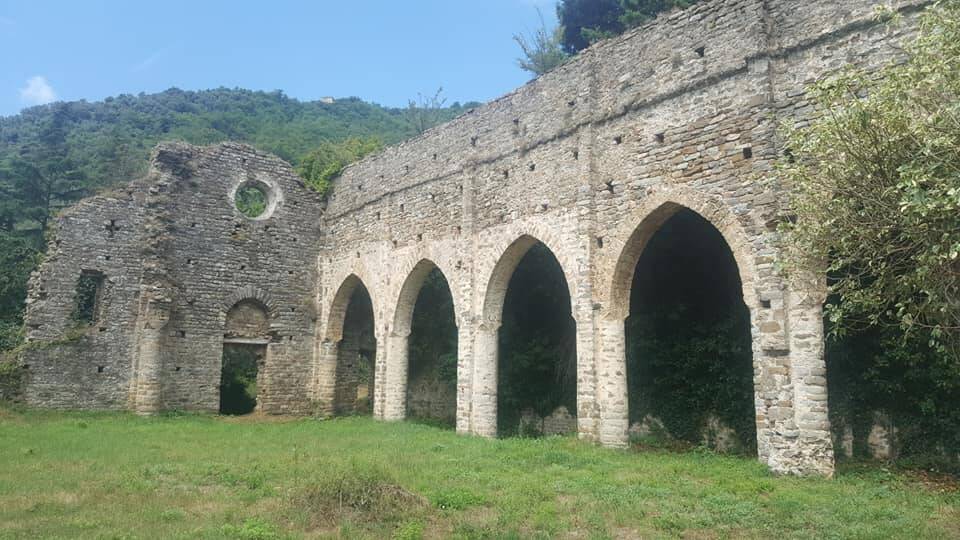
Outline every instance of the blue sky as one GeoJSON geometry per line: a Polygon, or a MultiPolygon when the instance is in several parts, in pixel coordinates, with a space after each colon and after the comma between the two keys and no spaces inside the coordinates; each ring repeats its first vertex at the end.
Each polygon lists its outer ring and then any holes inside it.
{"type": "Polygon", "coordinates": [[[13,115],[24,107],[53,100],[98,100],[121,93],[158,92],[172,86],[192,90],[224,86],[283,92],[305,101],[326,96],[355,96],[385,105],[400,106],[419,93],[431,94],[441,85],[449,101],[490,100],[524,83],[530,77],[515,65],[519,50],[511,36],[518,32],[532,32],[540,25],[536,9],[539,5],[548,25],[555,24],[554,0],[447,0],[255,1],[232,0],[95,1],[0,0],[0,115],[13,115]]]}

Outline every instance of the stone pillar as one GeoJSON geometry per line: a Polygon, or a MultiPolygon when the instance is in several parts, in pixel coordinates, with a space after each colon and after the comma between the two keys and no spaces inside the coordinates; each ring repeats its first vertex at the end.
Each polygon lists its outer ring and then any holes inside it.
{"type": "Polygon", "coordinates": [[[335,404],[337,383],[336,376],[339,348],[338,344],[325,339],[319,346],[315,385],[315,413],[321,416],[331,416],[335,410],[335,404]]]}
{"type": "Polygon", "coordinates": [[[376,339],[374,364],[374,381],[373,404],[373,418],[383,420],[386,418],[386,401],[387,373],[388,356],[386,335],[378,333],[376,339]]]}
{"type": "Polygon", "coordinates": [[[406,398],[408,379],[409,330],[404,333],[391,333],[388,339],[384,381],[384,403],[382,416],[383,420],[403,420],[406,415],[406,398]]]}
{"type": "Polygon", "coordinates": [[[472,433],[478,435],[486,437],[496,437],[498,432],[497,420],[498,362],[498,329],[501,324],[497,321],[481,324],[476,330],[474,340],[472,399],[472,412],[471,425],[472,433]]]}
{"type": "Polygon", "coordinates": [[[824,337],[822,308],[825,295],[819,283],[811,283],[795,283],[790,289],[788,319],[791,374],[794,408],[794,423],[797,429],[795,450],[788,456],[781,456],[781,463],[789,468],[789,472],[794,474],[832,476],[834,472],[834,454],[828,414],[826,372],[824,356],[824,337]]]}
{"type": "Polygon", "coordinates": [[[472,324],[462,319],[458,324],[458,349],[457,372],[456,421],[456,433],[461,434],[467,434],[471,432],[473,355],[472,353],[473,341],[472,324]]]}
{"type": "Polygon", "coordinates": [[[596,347],[597,339],[592,307],[592,303],[588,299],[586,307],[577,306],[578,317],[574,319],[576,338],[576,410],[570,412],[576,415],[578,438],[593,442],[599,441],[600,407],[598,400],[597,360],[596,347]]]}
{"type": "Polygon", "coordinates": [[[599,349],[596,359],[597,382],[596,397],[600,414],[599,440],[604,446],[617,447],[626,447],[628,443],[629,413],[628,406],[628,388],[626,374],[625,335],[625,323],[622,319],[600,317],[597,326],[599,349]]]}
{"type": "Polygon", "coordinates": [[[162,351],[165,329],[169,319],[168,306],[148,303],[143,315],[143,324],[140,330],[137,348],[137,369],[134,387],[134,409],[137,414],[145,415],[157,413],[162,410],[161,380],[163,361],[162,351]]]}

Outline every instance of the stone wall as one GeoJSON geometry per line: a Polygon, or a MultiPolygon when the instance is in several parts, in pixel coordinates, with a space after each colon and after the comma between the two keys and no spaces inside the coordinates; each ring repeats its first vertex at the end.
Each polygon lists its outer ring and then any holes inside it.
{"type": "Polygon", "coordinates": [[[283,162],[242,145],[226,144],[201,149],[181,144],[163,144],[156,150],[149,175],[123,189],[88,199],[61,215],[47,258],[32,283],[27,315],[28,350],[20,360],[27,365],[27,403],[40,406],[82,408],[218,410],[222,346],[225,337],[249,334],[244,328],[254,325],[267,325],[252,336],[269,342],[257,404],[264,412],[309,412],[308,385],[313,361],[317,272],[316,257],[321,238],[317,220],[322,203],[283,162]],[[79,273],[93,270],[105,275],[99,316],[94,325],[78,327],[71,317],[79,273]],[[266,215],[256,219],[247,218],[237,210],[232,197],[238,187],[255,181],[273,196],[266,215]],[[226,329],[227,312],[233,308],[244,313],[254,304],[266,308],[269,321],[243,317],[226,329]],[[150,403],[137,401],[147,392],[150,403]]]}
{"type": "Polygon", "coordinates": [[[427,419],[451,425],[455,424],[456,414],[456,385],[441,379],[439,365],[441,360],[437,358],[423,358],[418,369],[410,371],[406,398],[407,402],[406,409],[407,416],[415,418],[427,419]]]}
{"type": "Polygon", "coordinates": [[[708,0],[589,48],[561,67],[484,106],[348,168],[335,183],[325,210],[281,162],[235,144],[199,149],[176,145],[160,147],[151,176],[115,194],[86,200],[59,220],[56,243],[33,286],[28,321],[31,341],[59,339],[69,327],[70,295],[81,270],[98,270],[107,277],[103,318],[74,341],[28,354],[28,401],[48,406],[135,408],[144,412],[166,408],[213,409],[225,312],[237,302],[253,296],[270,309],[270,337],[261,404],[266,412],[330,412],[338,390],[338,359],[355,348],[344,324],[350,297],[360,284],[370,293],[374,352],[373,410],[380,419],[402,419],[406,414],[408,343],[412,307],[427,270],[440,269],[450,286],[458,327],[457,432],[493,436],[497,433],[497,332],[509,277],[527,249],[541,241],[563,267],[577,329],[577,430],[581,438],[623,447],[629,434],[623,333],[633,271],[648,239],[674,212],[687,207],[711,222],[727,241],[737,263],[752,327],[758,458],[777,473],[833,474],[833,450],[828,423],[821,315],[823,288],[820,278],[786,281],[777,271],[776,225],[783,192],[770,171],[779,151],[776,130],[782,120],[801,124],[817,113],[804,98],[804,86],[846,64],[875,67],[901,54],[897,44],[910,33],[922,0],[894,2],[905,16],[903,26],[888,27],[874,19],[872,1],[708,0]],[[229,197],[242,183],[256,181],[272,189],[271,217],[252,221],[236,212],[229,197]]]}

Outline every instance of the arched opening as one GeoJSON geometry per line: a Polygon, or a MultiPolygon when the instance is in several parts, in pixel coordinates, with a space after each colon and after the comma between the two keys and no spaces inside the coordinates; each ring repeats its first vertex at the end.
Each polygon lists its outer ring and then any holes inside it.
{"type": "Polygon", "coordinates": [[[443,273],[431,261],[421,261],[410,275],[402,293],[397,315],[402,321],[396,326],[402,328],[408,325],[410,334],[408,340],[408,365],[405,401],[407,418],[446,427],[454,427],[456,422],[458,345],[458,338],[453,299],[448,283],[443,273]]]}
{"type": "Polygon", "coordinates": [[[630,296],[629,315],[625,323],[629,426],[631,441],[658,445],[703,445],[722,451],[756,454],[756,433],[750,312],[743,300],[743,290],[736,260],[722,234],[708,221],[692,210],[674,204],[656,211],[635,233],[626,250],[641,250],[634,268],[630,296]]]}
{"type": "Polygon", "coordinates": [[[377,344],[375,334],[373,305],[367,289],[358,279],[352,278],[350,283],[344,285],[351,287],[342,320],[342,336],[337,349],[337,359],[334,380],[333,413],[343,415],[367,415],[373,413],[374,388],[377,344]]]}
{"type": "Polygon", "coordinates": [[[269,314],[267,308],[256,300],[247,299],[239,301],[228,310],[225,324],[222,355],[219,410],[221,414],[239,415],[251,413],[256,409],[261,367],[266,363],[269,326],[269,314]]]}
{"type": "Polygon", "coordinates": [[[508,261],[515,261],[511,272],[504,273],[509,277],[502,299],[501,323],[497,338],[497,431],[500,436],[531,436],[577,432],[576,383],[577,378],[576,329],[571,313],[570,293],[562,267],[552,252],[543,243],[527,237],[514,244],[503,257],[508,261]]]}

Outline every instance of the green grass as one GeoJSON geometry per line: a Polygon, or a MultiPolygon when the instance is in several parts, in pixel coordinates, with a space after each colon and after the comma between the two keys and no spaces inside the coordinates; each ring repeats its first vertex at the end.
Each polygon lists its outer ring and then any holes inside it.
{"type": "Polygon", "coordinates": [[[603,449],[569,438],[485,440],[412,423],[382,423],[357,417],[326,421],[231,419],[193,415],[140,418],[129,414],[26,411],[0,407],[0,538],[241,538],[256,539],[309,537],[428,538],[622,538],[626,537],[761,538],[960,538],[960,494],[927,488],[909,477],[874,468],[851,470],[832,480],[773,477],[755,460],[702,453],[631,452],[603,449]]]}

